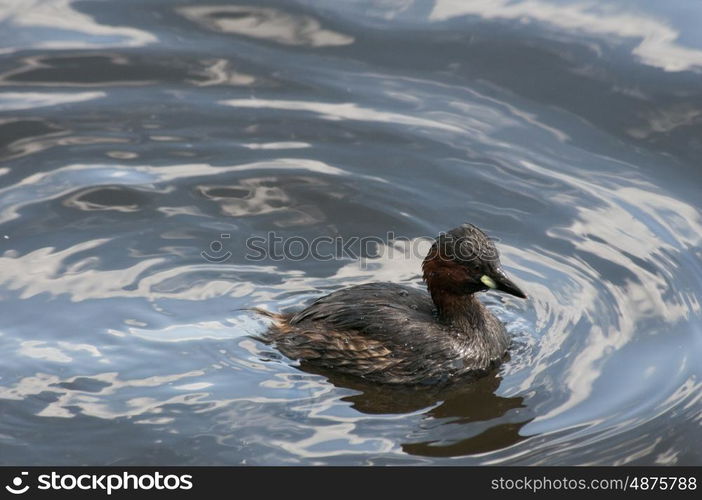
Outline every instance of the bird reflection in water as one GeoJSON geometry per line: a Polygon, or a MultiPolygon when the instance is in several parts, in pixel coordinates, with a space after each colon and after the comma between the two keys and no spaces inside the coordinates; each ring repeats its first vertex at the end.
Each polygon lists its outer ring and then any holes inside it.
{"type": "Polygon", "coordinates": [[[500,374],[492,373],[477,380],[467,379],[440,386],[399,386],[366,382],[360,378],[341,374],[303,364],[300,368],[306,372],[325,376],[334,386],[354,390],[358,393],[341,398],[359,412],[372,415],[387,414],[406,414],[423,410],[421,425],[411,436],[413,441],[401,443],[402,450],[411,455],[435,457],[457,457],[490,452],[511,446],[527,438],[520,434],[520,429],[535,417],[525,405],[522,396],[506,397],[495,394],[501,382],[500,374]]]}

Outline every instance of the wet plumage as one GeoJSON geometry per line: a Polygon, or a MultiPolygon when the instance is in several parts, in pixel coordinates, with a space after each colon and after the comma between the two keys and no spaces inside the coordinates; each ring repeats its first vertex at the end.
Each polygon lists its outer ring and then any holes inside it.
{"type": "Polygon", "coordinates": [[[485,234],[474,226],[467,224],[439,236],[423,263],[423,276],[430,293],[396,283],[370,283],[345,288],[320,298],[298,313],[287,315],[272,315],[276,321],[266,336],[283,354],[304,363],[358,376],[371,381],[399,384],[432,384],[463,376],[480,377],[500,363],[507,351],[509,342],[504,325],[472,294],[492,288],[523,297],[523,292],[505,276],[499,264],[497,250],[485,234]]]}

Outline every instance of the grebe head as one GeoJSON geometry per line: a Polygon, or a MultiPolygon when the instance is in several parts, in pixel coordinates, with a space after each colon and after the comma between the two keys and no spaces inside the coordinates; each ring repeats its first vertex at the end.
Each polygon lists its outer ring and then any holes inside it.
{"type": "Polygon", "coordinates": [[[497,290],[522,298],[527,298],[526,294],[505,274],[499,260],[499,254],[492,240],[476,226],[469,224],[465,224],[440,235],[435,241],[423,263],[423,277],[435,303],[439,304],[441,295],[469,295],[480,291],[497,290]]]}

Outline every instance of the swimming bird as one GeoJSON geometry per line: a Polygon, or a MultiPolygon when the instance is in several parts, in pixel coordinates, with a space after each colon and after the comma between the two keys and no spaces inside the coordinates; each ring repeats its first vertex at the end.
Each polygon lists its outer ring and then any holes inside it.
{"type": "Polygon", "coordinates": [[[472,224],[464,224],[437,237],[422,264],[423,277],[428,292],[397,283],[369,283],[348,287],[323,296],[301,311],[291,314],[278,314],[263,312],[275,320],[263,339],[275,344],[283,354],[304,364],[360,377],[369,381],[391,384],[436,384],[465,376],[478,377],[485,375],[501,363],[507,353],[509,341],[505,327],[476,297],[476,293],[495,290],[523,298],[527,295],[508,277],[502,268],[494,242],[481,230],[472,224]]]}

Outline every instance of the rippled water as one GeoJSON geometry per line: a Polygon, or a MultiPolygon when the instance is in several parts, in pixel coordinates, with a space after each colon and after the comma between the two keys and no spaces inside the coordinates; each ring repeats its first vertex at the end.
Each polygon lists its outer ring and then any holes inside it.
{"type": "Polygon", "coordinates": [[[208,3],[180,1],[6,0],[0,3],[0,342],[0,463],[18,464],[701,464],[702,235],[700,159],[702,155],[702,7],[694,2],[587,2],[480,0],[208,3]],[[419,257],[367,255],[363,260],[246,260],[245,239],[275,231],[280,237],[432,236],[466,221],[475,223],[499,239],[505,265],[530,295],[528,302],[484,293],[483,298],[515,337],[510,360],[492,377],[446,389],[395,389],[304,371],[251,337],[265,330],[265,322],[241,309],[258,306],[291,312],[319,294],[353,283],[387,279],[420,286],[419,257]]]}

